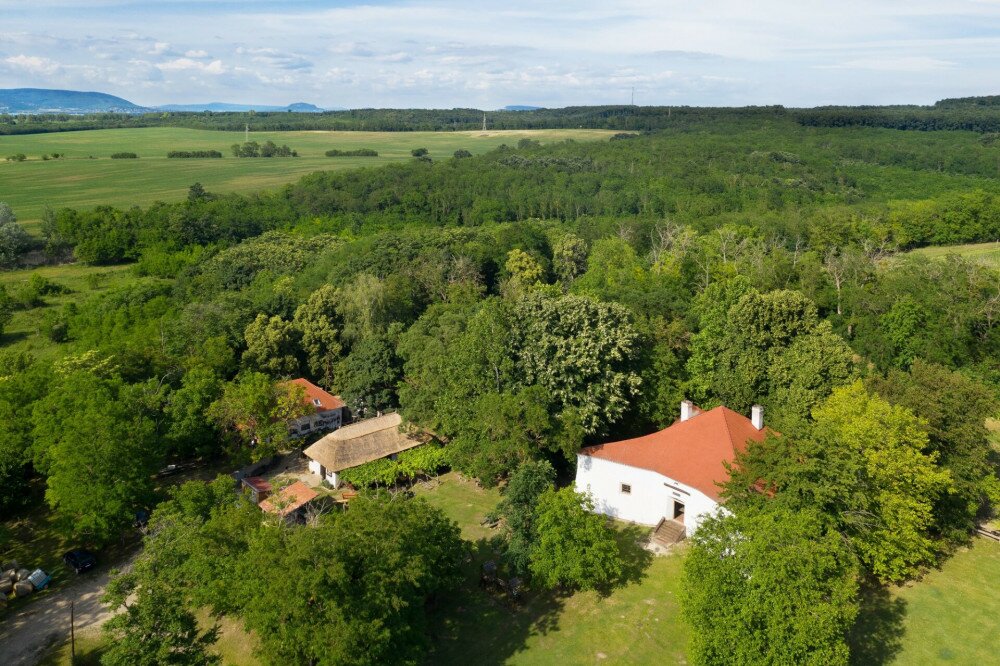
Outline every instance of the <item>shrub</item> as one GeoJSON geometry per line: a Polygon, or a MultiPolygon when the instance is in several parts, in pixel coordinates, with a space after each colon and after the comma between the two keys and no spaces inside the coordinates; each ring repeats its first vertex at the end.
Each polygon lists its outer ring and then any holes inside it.
{"type": "Polygon", "coordinates": [[[376,157],[379,155],[377,151],[365,148],[349,150],[332,149],[325,152],[326,157],[376,157]]]}
{"type": "Polygon", "coordinates": [[[6,157],[6,161],[24,162],[28,157],[23,153],[17,153],[6,157]]]}
{"type": "Polygon", "coordinates": [[[214,150],[198,150],[194,151],[170,151],[167,155],[168,158],[222,158],[223,156],[221,152],[214,150]]]}
{"type": "Polygon", "coordinates": [[[471,152],[464,149],[460,149],[455,151],[453,155],[455,159],[460,159],[469,158],[473,156],[471,152]]]}
{"type": "Polygon", "coordinates": [[[137,159],[138,155],[133,152],[118,152],[111,155],[111,159],[137,159]]]}

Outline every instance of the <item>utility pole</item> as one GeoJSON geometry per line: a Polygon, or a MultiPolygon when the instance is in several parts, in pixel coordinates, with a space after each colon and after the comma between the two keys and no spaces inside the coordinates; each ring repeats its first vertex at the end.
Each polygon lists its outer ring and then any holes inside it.
{"type": "Polygon", "coordinates": [[[634,106],[635,104],[635,87],[633,86],[631,90],[631,105],[634,106]]]}
{"type": "Polygon", "coordinates": [[[71,600],[71,665],[75,664],[75,627],[74,629],[75,619],[74,615],[75,613],[75,601],[71,600]]]}
{"type": "Polygon", "coordinates": [[[484,110],[483,117],[483,121],[482,130],[483,132],[487,131],[487,122],[486,113],[484,110]]]}

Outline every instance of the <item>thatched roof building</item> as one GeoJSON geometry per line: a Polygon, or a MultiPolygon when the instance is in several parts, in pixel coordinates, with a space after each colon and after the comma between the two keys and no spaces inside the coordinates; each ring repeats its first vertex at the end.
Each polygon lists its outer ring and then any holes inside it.
{"type": "Polygon", "coordinates": [[[331,475],[337,472],[396,454],[422,444],[422,440],[401,429],[402,419],[400,415],[393,413],[348,425],[325,436],[305,450],[304,454],[316,463],[315,467],[322,466],[321,475],[331,475]]]}

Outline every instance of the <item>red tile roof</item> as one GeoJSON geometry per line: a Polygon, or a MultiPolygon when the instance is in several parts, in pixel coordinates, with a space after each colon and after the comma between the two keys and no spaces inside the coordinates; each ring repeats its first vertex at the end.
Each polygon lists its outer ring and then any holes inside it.
{"type": "Polygon", "coordinates": [[[260,502],[259,507],[263,510],[270,513],[276,513],[282,516],[290,514],[316,498],[319,494],[301,481],[297,481],[283,489],[278,493],[260,502]]]}
{"type": "Polygon", "coordinates": [[[345,407],[346,403],[338,396],[332,395],[314,384],[303,378],[297,378],[286,383],[300,386],[305,389],[306,397],[306,402],[316,408],[317,412],[324,412],[345,407]],[[316,400],[320,401],[317,406],[316,400]]]}
{"type": "Polygon", "coordinates": [[[270,492],[271,488],[271,484],[261,477],[247,477],[243,479],[243,483],[256,492],[270,492]]]}
{"type": "Polygon", "coordinates": [[[725,464],[734,461],[736,452],[744,450],[748,440],[762,441],[770,430],[757,430],[748,418],[725,407],[718,407],[706,412],[698,412],[686,421],[679,421],[661,431],[642,437],[583,448],[580,454],[656,472],[696,489],[719,502],[720,484],[729,479],[725,464]]]}

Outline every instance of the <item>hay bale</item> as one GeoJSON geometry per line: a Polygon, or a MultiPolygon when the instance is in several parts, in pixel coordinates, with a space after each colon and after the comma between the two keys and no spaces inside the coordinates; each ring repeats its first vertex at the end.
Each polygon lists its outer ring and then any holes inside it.
{"type": "Polygon", "coordinates": [[[22,597],[27,596],[34,592],[34,587],[32,583],[26,580],[22,580],[14,584],[14,592],[17,597],[22,597]]]}
{"type": "Polygon", "coordinates": [[[4,598],[9,595],[12,591],[14,587],[14,582],[8,579],[0,579],[0,597],[4,598]]]}
{"type": "Polygon", "coordinates": [[[20,569],[16,572],[16,576],[15,580],[19,582],[27,580],[30,575],[31,575],[32,571],[28,569],[20,569]]]}

